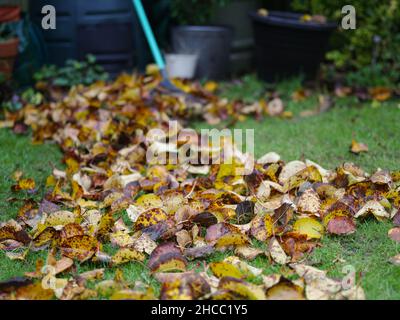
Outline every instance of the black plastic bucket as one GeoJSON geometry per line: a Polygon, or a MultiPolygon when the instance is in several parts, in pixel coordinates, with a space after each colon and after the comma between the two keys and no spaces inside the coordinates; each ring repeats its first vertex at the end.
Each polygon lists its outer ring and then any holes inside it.
{"type": "Polygon", "coordinates": [[[196,71],[196,78],[205,78],[218,80],[223,79],[228,77],[230,72],[230,53],[233,36],[233,31],[230,27],[222,26],[180,26],[172,28],[172,42],[174,53],[197,54],[198,56],[198,61],[196,71]]]}
{"type": "Polygon", "coordinates": [[[253,21],[256,51],[255,53],[256,67],[260,78],[266,81],[273,81],[278,79],[295,75],[302,73],[309,79],[314,78],[325,55],[331,34],[338,26],[334,23],[301,22],[301,14],[275,11],[272,11],[265,17],[253,12],[249,14],[253,21]]]}

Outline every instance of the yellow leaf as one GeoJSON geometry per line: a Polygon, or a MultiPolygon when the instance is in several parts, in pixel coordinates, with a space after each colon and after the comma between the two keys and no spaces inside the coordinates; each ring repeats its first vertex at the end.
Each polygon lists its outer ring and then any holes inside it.
{"type": "Polygon", "coordinates": [[[145,194],[141,196],[136,200],[136,204],[143,207],[147,209],[152,208],[159,208],[163,206],[163,203],[159,196],[156,195],[151,193],[152,194],[145,194]]]}
{"type": "Polygon", "coordinates": [[[157,272],[180,271],[185,271],[187,263],[180,250],[175,244],[171,242],[160,244],[156,249],[155,248],[150,256],[148,263],[148,266],[152,272],[157,272]]]}
{"type": "Polygon", "coordinates": [[[97,250],[98,243],[96,239],[90,236],[86,235],[79,236],[75,236],[62,241],[60,245],[62,254],[72,259],[76,259],[83,262],[91,258],[97,250]]]}
{"type": "Polygon", "coordinates": [[[260,241],[265,241],[272,236],[273,232],[273,222],[272,217],[268,214],[267,213],[262,216],[258,215],[252,220],[251,225],[251,235],[260,241]]]}
{"type": "Polygon", "coordinates": [[[219,238],[216,243],[216,247],[218,248],[230,246],[241,246],[249,243],[249,239],[246,235],[239,233],[227,233],[219,238]]]}
{"type": "Polygon", "coordinates": [[[298,220],[294,223],[293,230],[298,233],[304,235],[306,235],[308,239],[317,239],[321,238],[323,234],[324,228],[321,223],[317,221],[318,220],[312,218],[306,217],[307,218],[302,218],[298,220]]]}
{"type": "Polygon", "coordinates": [[[368,152],[369,150],[367,145],[363,143],[352,140],[351,146],[350,149],[351,152],[357,154],[364,152],[368,152]]]}
{"type": "Polygon", "coordinates": [[[270,300],[304,300],[304,296],[301,288],[292,284],[288,282],[282,282],[275,285],[267,291],[267,299],[270,300]]]}
{"type": "Polygon", "coordinates": [[[215,90],[218,88],[218,84],[216,82],[212,81],[208,81],[204,86],[204,89],[211,92],[217,91],[215,90]]]}
{"type": "Polygon", "coordinates": [[[132,261],[144,261],[145,257],[146,256],[142,253],[134,249],[128,248],[123,248],[119,250],[118,250],[116,254],[112,257],[112,261],[113,265],[118,265],[132,261]]]}
{"type": "Polygon", "coordinates": [[[34,190],[35,188],[35,181],[32,179],[20,179],[17,183],[16,185],[12,186],[12,190],[14,191],[27,190],[34,190]]]}
{"type": "Polygon", "coordinates": [[[163,210],[159,208],[153,208],[141,213],[135,222],[134,226],[135,230],[140,230],[156,224],[162,221],[163,221],[167,220],[168,216],[166,212],[163,210]]]}
{"type": "Polygon", "coordinates": [[[225,277],[220,280],[219,287],[221,289],[229,290],[232,293],[239,299],[256,300],[265,300],[266,296],[264,291],[262,287],[254,285],[255,284],[248,283],[242,280],[230,277],[225,277]]]}
{"type": "Polygon", "coordinates": [[[209,264],[211,270],[214,274],[216,277],[221,278],[227,276],[237,278],[242,278],[245,276],[244,275],[237,267],[230,263],[226,262],[215,262],[209,264]]]}

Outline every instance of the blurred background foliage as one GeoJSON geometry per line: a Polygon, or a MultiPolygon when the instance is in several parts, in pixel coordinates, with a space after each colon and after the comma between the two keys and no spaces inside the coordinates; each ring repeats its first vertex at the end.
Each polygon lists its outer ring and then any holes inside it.
{"type": "Polygon", "coordinates": [[[322,14],[332,20],[340,23],[343,16],[341,9],[344,6],[350,4],[354,6],[356,10],[357,26],[355,30],[346,30],[340,29],[334,36],[332,40],[332,48],[327,55],[327,59],[333,62],[337,69],[350,72],[347,78],[348,82],[363,81],[367,81],[366,76],[378,85],[386,85],[390,83],[398,83],[400,80],[400,5],[399,0],[389,0],[385,1],[377,0],[354,0],[350,3],[346,0],[292,0],[291,5],[292,9],[298,11],[311,14],[322,14]]]}
{"type": "Polygon", "coordinates": [[[171,16],[178,24],[183,25],[204,25],[210,23],[211,18],[217,8],[228,5],[232,0],[171,0],[171,16]]]}

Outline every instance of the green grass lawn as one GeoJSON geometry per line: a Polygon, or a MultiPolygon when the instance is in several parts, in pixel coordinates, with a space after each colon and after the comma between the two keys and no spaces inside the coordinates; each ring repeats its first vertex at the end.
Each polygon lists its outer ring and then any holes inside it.
{"type": "MultiPolygon", "coordinates": [[[[255,129],[255,155],[260,156],[269,151],[278,152],[285,161],[304,158],[312,160],[327,168],[333,168],[346,161],[351,161],[371,172],[377,168],[400,169],[400,110],[398,102],[386,102],[379,105],[368,103],[361,104],[352,98],[339,99],[331,110],[316,116],[304,118],[299,116],[301,110],[313,108],[317,105],[317,97],[311,97],[302,102],[291,102],[289,93],[299,86],[298,80],[279,85],[278,90],[286,104],[286,109],[294,113],[293,119],[268,118],[260,122],[250,119],[236,124],[235,128],[243,128],[255,129]],[[353,138],[368,145],[370,152],[355,156],[349,152],[349,146],[353,138]]],[[[368,299],[400,299],[400,267],[392,265],[388,262],[389,258],[400,252],[400,246],[388,238],[387,233],[392,223],[369,220],[358,224],[357,233],[344,237],[325,237],[322,241],[322,247],[316,249],[308,260],[318,267],[327,270],[333,277],[343,277],[342,268],[346,265],[354,265],[368,299]]],[[[15,216],[21,203],[8,201],[15,196],[10,190],[12,183],[11,174],[18,169],[22,170],[26,177],[34,177],[40,190],[36,197],[40,198],[43,193],[45,180],[51,171],[51,163],[61,168],[61,154],[55,145],[47,143],[43,145],[32,145],[29,136],[16,136],[9,130],[1,129],[0,137],[0,220],[4,221],[15,216]]],[[[23,275],[24,271],[34,271],[36,258],[46,258],[46,252],[30,253],[25,261],[11,261],[0,251],[0,280],[23,275]]],[[[242,98],[250,100],[264,93],[264,85],[256,81],[252,78],[248,78],[245,83],[238,86],[225,85],[223,95],[232,98],[242,98]]],[[[122,266],[125,278],[151,284],[158,290],[157,284],[143,265],[136,263],[130,263],[122,266]]],[[[270,265],[266,258],[259,257],[250,264],[264,269],[265,274],[278,271],[278,267],[270,265]]],[[[209,260],[220,260],[233,252],[221,254],[217,253],[209,260]]],[[[116,268],[107,268],[106,278],[113,278],[116,268]]],[[[206,124],[197,122],[192,125],[198,129],[209,128],[206,124]]],[[[78,271],[88,270],[94,266],[85,264],[78,267],[78,271]]],[[[197,262],[192,262],[190,268],[198,268],[197,262]]],[[[112,252],[113,248],[106,246],[105,251],[112,252]]],[[[264,244],[255,243],[258,247],[264,244]]]]}

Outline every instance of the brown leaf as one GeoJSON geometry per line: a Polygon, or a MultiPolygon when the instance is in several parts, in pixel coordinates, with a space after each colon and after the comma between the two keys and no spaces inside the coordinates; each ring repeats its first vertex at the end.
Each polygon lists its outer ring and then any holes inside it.
{"type": "Polygon", "coordinates": [[[186,230],[180,230],[175,234],[177,242],[179,246],[179,247],[184,248],[192,243],[192,239],[188,231],[186,230]]]}
{"type": "Polygon", "coordinates": [[[369,92],[372,97],[374,100],[382,102],[387,100],[391,98],[391,91],[389,88],[381,87],[377,87],[369,89],[369,92]]]}
{"type": "Polygon", "coordinates": [[[75,236],[62,241],[60,245],[62,254],[72,259],[76,259],[83,262],[91,258],[95,254],[98,249],[98,243],[96,239],[90,236],[86,235],[81,235],[79,236],[75,236]]]}
{"type": "Polygon", "coordinates": [[[204,246],[200,246],[191,248],[185,248],[184,251],[184,256],[188,258],[188,259],[192,259],[201,258],[209,255],[213,253],[214,251],[214,246],[212,245],[202,245],[204,246]]]}
{"type": "Polygon", "coordinates": [[[330,219],[327,224],[326,229],[329,233],[339,235],[345,235],[353,233],[356,231],[356,227],[353,219],[349,217],[345,216],[335,216],[330,219]]]}
{"type": "Polygon", "coordinates": [[[235,254],[236,254],[244,259],[249,260],[253,260],[258,256],[263,254],[264,252],[263,250],[259,249],[249,246],[237,246],[235,250],[235,254]]]}
{"type": "Polygon", "coordinates": [[[390,259],[389,261],[393,264],[397,266],[400,266],[400,254],[397,255],[391,258],[390,259]]]}
{"type": "Polygon", "coordinates": [[[275,238],[272,238],[269,243],[269,253],[274,261],[279,264],[284,265],[287,263],[288,263],[289,259],[279,243],[275,238]]]}
{"type": "Polygon", "coordinates": [[[44,289],[41,283],[42,282],[36,282],[38,283],[27,285],[28,286],[18,288],[17,292],[16,293],[16,299],[19,300],[49,300],[53,298],[54,296],[53,290],[49,289],[44,289]]]}
{"type": "Polygon", "coordinates": [[[144,233],[140,235],[140,237],[135,240],[134,239],[133,248],[141,252],[145,252],[147,254],[151,254],[156,247],[157,247],[157,243],[151,239],[149,235],[145,233],[144,233]]]}
{"type": "Polygon", "coordinates": [[[79,273],[79,278],[81,278],[87,280],[95,280],[102,279],[104,276],[105,269],[103,268],[99,269],[95,269],[81,273],[80,275],[79,273]]]}
{"type": "Polygon", "coordinates": [[[392,219],[394,225],[398,227],[400,226],[400,211],[399,209],[395,215],[394,214],[393,221],[392,219]]]}
{"type": "Polygon", "coordinates": [[[186,272],[182,273],[159,273],[155,276],[162,284],[161,290],[161,294],[160,298],[164,300],[187,300],[198,299],[204,296],[210,292],[210,286],[208,283],[200,274],[192,272],[186,272]]]}
{"type": "Polygon", "coordinates": [[[299,198],[297,204],[298,211],[302,213],[310,214],[315,215],[319,215],[320,208],[321,204],[321,202],[318,195],[314,190],[310,188],[305,191],[299,198]]]}
{"type": "Polygon", "coordinates": [[[266,296],[263,289],[259,286],[251,284],[239,279],[230,277],[222,277],[219,283],[219,289],[227,290],[231,294],[237,299],[252,300],[265,300],[266,296]]]}
{"type": "Polygon", "coordinates": [[[369,150],[367,145],[363,143],[352,140],[351,146],[350,149],[351,152],[357,154],[364,152],[368,152],[369,150]]]}
{"type": "Polygon", "coordinates": [[[388,236],[393,240],[400,243],[400,227],[396,227],[391,229],[388,231],[388,236]]]}
{"type": "Polygon", "coordinates": [[[207,228],[206,236],[205,237],[206,242],[214,244],[219,239],[224,235],[230,233],[240,233],[240,230],[236,227],[230,224],[223,222],[215,224],[207,228]]]}
{"type": "Polygon", "coordinates": [[[187,263],[180,250],[175,244],[171,242],[166,242],[168,243],[163,243],[158,246],[151,254],[148,262],[148,266],[152,272],[160,272],[175,271],[185,271],[187,263]]]}
{"type": "Polygon", "coordinates": [[[33,191],[35,188],[36,187],[35,182],[33,179],[28,178],[26,179],[21,179],[16,183],[18,184],[13,185],[11,188],[13,192],[21,191],[22,190],[33,191]]]}
{"type": "Polygon", "coordinates": [[[168,216],[165,211],[159,208],[154,208],[146,211],[140,214],[136,221],[134,225],[134,230],[139,230],[155,225],[160,222],[167,220],[168,216]]]}
{"type": "Polygon", "coordinates": [[[23,230],[21,226],[15,221],[14,220],[10,220],[9,222],[3,223],[0,224],[0,241],[7,240],[14,240],[27,244],[31,241],[30,237],[25,230],[23,230]]]}
{"type": "Polygon", "coordinates": [[[260,241],[265,241],[270,237],[273,235],[273,222],[272,218],[269,214],[265,213],[264,215],[258,215],[252,220],[251,224],[251,228],[250,232],[253,237],[260,241]]]}
{"type": "Polygon", "coordinates": [[[191,221],[202,226],[207,227],[214,225],[218,223],[218,221],[217,217],[213,214],[209,212],[203,212],[196,214],[191,217],[191,221]]]}
{"type": "Polygon", "coordinates": [[[267,290],[266,297],[269,300],[304,300],[303,290],[299,287],[289,282],[285,281],[281,282],[273,286],[267,290]]]}

